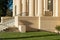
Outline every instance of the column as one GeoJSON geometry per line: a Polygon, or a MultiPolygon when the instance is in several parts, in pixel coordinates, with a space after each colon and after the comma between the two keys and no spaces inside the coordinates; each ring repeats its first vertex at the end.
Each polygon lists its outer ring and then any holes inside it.
{"type": "Polygon", "coordinates": [[[46,12],[49,11],[48,8],[48,0],[44,0],[44,11],[43,15],[46,15],[46,12]]]}
{"type": "Polygon", "coordinates": [[[34,16],[35,12],[35,0],[29,0],[29,16],[34,16]]]}
{"type": "Polygon", "coordinates": [[[15,16],[15,7],[16,3],[15,5],[16,1],[15,3],[16,0],[13,0],[13,16],[15,16]]]}
{"type": "Polygon", "coordinates": [[[42,16],[42,0],[38,0],[38,16],[42,16]]]}
{"type": "Polygon", "coordinates": [[[20,15],[21,17],[22,9],[21,6],[22,8],[21,1],[22,0],[16,0],[16,15],[20,15]]]}
{"type": "Polygon", "coordinates": [[[58,0],[53,0],[53,16],[56,17],[58,16],[58,0]]]}
{"type": "Polygon", "coordinates": [[[27,0],[27,16],[29,16],[29,0],[27,0]]]}
{"type": "Polygon", "coordinates": [[[26,16],[27,12],[27,0],[22,0],[22,16],[26,16]]]}
{"type": "Polygon", "coordinates": [[[48,11],[48,0],[44,0],[44,11],[48,11]]]}
{"type": "Polygon", "coordinates": [[[35,16],[38,16],[38,0],[35,0],[35,16]]]}

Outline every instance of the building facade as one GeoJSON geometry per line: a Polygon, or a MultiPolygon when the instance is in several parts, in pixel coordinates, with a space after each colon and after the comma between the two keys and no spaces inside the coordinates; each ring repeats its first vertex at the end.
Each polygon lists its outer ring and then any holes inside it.
{"type": "Polygon", "coordinates": [[[60,0],[13,0],[13,12],[14,22],[14,26],[18,28],[20,29],[18,30],[22,30],[22,29],[27,31],[31,31],[42,30],[54,32],[56,32],[55,26],[56,27],[58,25],[60,25],[60,0]],[[23,29],[24,28],[26,29],[23,29]]]}

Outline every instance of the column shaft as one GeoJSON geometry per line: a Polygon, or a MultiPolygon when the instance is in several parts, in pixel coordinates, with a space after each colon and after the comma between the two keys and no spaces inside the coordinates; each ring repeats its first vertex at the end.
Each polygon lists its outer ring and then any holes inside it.
{"type": "Polygon", "coordinates": [[[34,16],[35,12],[35,0],[29,0],[29,16],[34,16]]]}
{"type": "Polygon", "coordinates": [[[35,0],[35,16],[38,16],[38,0],[35,0]]]}
{"type": "Polygon", "coordinates": [[[53,15],[54,17],[58,16],[58,0],[53,0],[53,15]]]}
{"type": "Polygon", "coordinates": [[[45,11],[48,11],[48,0],[45,0],[45,11]]]}
{"type": "Polygon", "coordinates": [[[29,14],[29,0],[27,0],[27,17],[29,14]]]}
{"type": "Polygon", "coordinates": [[[27,12],[27,0],[22,0],[22,16],[26,16],[27,12]]]}
{"type": "Polygon", "coordinates": [[[15,3],[16,0],[13,0],[13,16],[15,16],[15,7],[16,3],[15,5],[16,1],[15,3]]]}
{"type": "Polygon", "coordinates": [[[16,0],[16,15],[20,15],[20,17],[22,12],[21,9],[22,11],[21,7],[22,5],[21,4],[21,0],[16,0]]]}
{"type": "Polygon", "coordinates": [[[38,16],[42,16],[42,0],[38,0],[38,16]]]}

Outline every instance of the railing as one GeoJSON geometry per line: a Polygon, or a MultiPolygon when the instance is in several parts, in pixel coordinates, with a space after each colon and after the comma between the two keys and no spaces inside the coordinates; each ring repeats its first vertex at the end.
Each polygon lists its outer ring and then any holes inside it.
{"type": "Polygon", "coordinates": [[[18,16],[22,14],[17,14],[19,15],[16,15],[10,19],[7,19],[9,20],[0,24],[0,31],[4,31],[2,30],[5,29],[9,27],[13,27],[14,25],[14,21],[15,23],[14,18],[16,16],[18,16]]]}
{"type": "Polygon", "coordinates": [[[8,20],[8,21],[1,24],[0,25],[0,30],[1,32],[4,28],[5,29],[9,27],[13,27],[14,25],[14,18],[10,19],[12,20],[8,20]]]}

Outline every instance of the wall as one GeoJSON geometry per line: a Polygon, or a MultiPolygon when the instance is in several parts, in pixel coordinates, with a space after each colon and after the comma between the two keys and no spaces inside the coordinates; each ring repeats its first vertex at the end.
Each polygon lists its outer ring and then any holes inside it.
{"type": "Polygon", "coordinates": [[[43,16],[45,17],[40,17],[40,30],[39,27],[39,17],[18,17],[18,24],[21,25],[25,25],[27,31],[35,31],[42,30],[54,32],[56,31],[55,27],[58,25],[60,25],[60,17],[55,17],[47,16],[43,16]]]}
{"type": "Polygon", "coordinates": [[[58,0],[58,14],[60,17],[60,0],[58,0]]]}
{"type": "Polygon", "coordinates": [[[39,18],[42,20],[40,20],[41,22],[40,26],[42,27],[39,27],[43,30],[54,32],[56,31],[55,27],[58,25],[60,25],[60,17],[53,17],[45,16],[47,17],[43,17],[39,18]]]}
{"type": "Polygon", "coordinates": [[[19,25],[25,25],[26,26],[26,30],[29,31],[37,31],[39,28],[39,23],[38,25],[39,21],[38,17],[20,17],[19,15],[18,19],[19,21],[19,25]]]}

